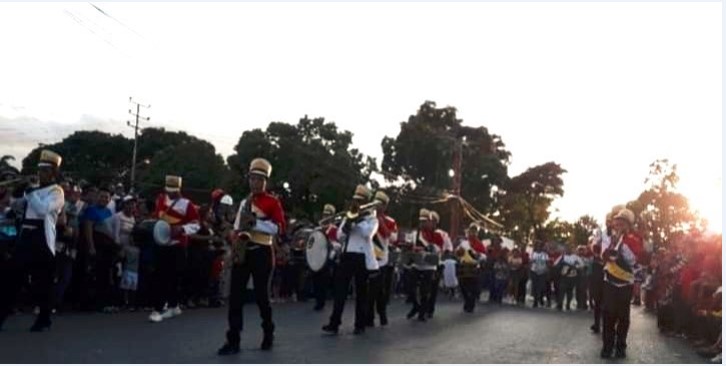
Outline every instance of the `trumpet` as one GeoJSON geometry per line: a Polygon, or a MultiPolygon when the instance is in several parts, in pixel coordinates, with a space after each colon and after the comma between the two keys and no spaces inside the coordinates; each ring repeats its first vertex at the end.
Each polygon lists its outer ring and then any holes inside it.
{"type": "Polygon", "coordinates": [[[345,218],[347,218],[349,222],[354,221],[361,217],[365,216],[376,210],[382,203],[378,201],[374,201],[360,206],[357,212],[348,211],[339,213],[333,216],[320,220],[318,223],[319,226],[323,226],[332,223],[338,224],[345,218]]]}
{"type": "Polygon", "coordinates": [[[11,186],[18,184],[32,183],[33,181],[37,179],[37,176],[20,176],[13,178],[2,181],[0,181],[0,187],[4,187],[11,186]]]}

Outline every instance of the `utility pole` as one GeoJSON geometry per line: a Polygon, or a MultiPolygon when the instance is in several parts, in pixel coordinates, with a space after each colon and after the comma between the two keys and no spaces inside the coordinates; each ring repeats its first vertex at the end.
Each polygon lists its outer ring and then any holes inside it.
{"type": "Polygon", "coordinates": [[[129,102],[136,105],[136,110],[135,114],[131,108],[128,113],[135,117],[135,124],[133,124],[129,121],[127,121],[127,126],[134,128],[134,142],[132,160],[131,173],[129,190],[132,194],[135,189],[135,175],[137,152],[137,145],[139,126],[139,120],[140,118],[144,120],[149,121],[151,117],[140,117],[140,109],[142,106],[145,108],[150,108],[150,105],[144,105],[137,102],[133,101],[132,97],[129,97],[129,102]]]}
{"type": "Polygon", "coordinates": [[[458,128],[454,132],[453,169],[452,192],[457,198],[451,201],[450,236],[454,241],[459,236],[460,218],[460,205],[459,198],[461,194],[461,181],[462,159],[462,140],[460,136],[458,136],[458,128]]]}

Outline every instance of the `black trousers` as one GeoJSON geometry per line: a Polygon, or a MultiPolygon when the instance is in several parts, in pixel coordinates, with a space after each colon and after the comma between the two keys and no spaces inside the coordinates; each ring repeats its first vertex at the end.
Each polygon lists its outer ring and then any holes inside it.
{"type": "Polygon", "coordinates": [[[537,274],[534,272],[530,272],[530,277],[532,280],[532,294],[534,298],[534,306],[544,306],[544,298],[546,290],[547,282],[547,274],[537,274]]]}
{"type": "Polygon", "coordinates": [[[154,306],[155,310],[159,312],[163,311],[165,303],[170,308],[176,307],[179,302],[180,285],[185,261],[184,248],[177,246],[157,246],[155,249],[155,267],[154,306]]]}
{"type": "Polygon", "coordinates": [[[330,325],[336,327],[340,325],[343,312],[351,281],[354,280],[356,298],[355,319],[355,328],[359,329],[364,328],[367,320],[368,296],[367,298],[368,280],[368,271],[366,267],[366,259],[364,254],[360,253],[343,253],[340,258],[340,262],[335,272],[334,283],[334,308],[330,318],[330,325]]]}
{"type": "Polygon", "coordinates": [[[593,302],[593,310],[594,321],[593,326],[598,329],[600,329],[601,322],[602,318],[602,310],[603,292],[604,282],[601,277],[597,278],[590,278],[590,286],[589,290],[591,298],[593,302]]]}
{"type": "Polygon", "coordinates": [[[571,301],[572,301],[577,278],[565,277],[564,276],[560,278],[558,297],[558,309],[566,308],[564,309],[570,310],[571,301]]]}
{"type": "Polygon", "coordinates": [[[416,291],[417,273],[413,268],[404,268],[402,278],[404,286],[403,285],[404,292],[406,295],[406,303],[413,303],[416,291]]]}
{"type": "Polygon", "coordinates": [[[368,321],[373,322],[375,317],[375,313],[377,313],[381,319],[387,319],[387,314],[386,310],[390,297],[390,293],[392,284],[393,266],[387,265],[382,267],[375,273],[369,274],[369,291],[368,295],[369,299],[368,306],[368,321]]]}
{"type": "Polygon", "coordinates": [[[576,290],[577,308],[585,311],[588,307],[588,280],[586,274],[579,274],[577,278],[576,290]]]}
{"type": "Polygon", "coordinates": [[[480,288],[479,277],[477,273],[477,276],[471,277],[460,277],[459,280],[461,290],[464,300],[464,311],[473,311],[475,307],[477,301],[479,297],[480,288]]]}
{"type": "Polygon", "coordinates": [[[185,272],[184,296],[186,301],[193,300],[199,300],[205,297],[207,290],[211,268],[211,260],[208,248],[206,246],[192,244],[187,249],[187,258],[185,272]]]}
{"type": "Polygon", "coordinates": [[[332,264],[327,264],[317,272],[312,272],[313,287],[313,291],[316,303],[316,307],[323,308],[326,302],[329,292],[330,287],[331,289],[334,270],[332,264]]]}
{"type": "Polygon", "coordinates": [[[433,316],[435,309],[439,287],[440,281],[442,277],[443,271],[443,267],[439,266],[436,271],[434,271],[431,279],[430,290],[430,294],[426,308],[427,308],[426,312],[429,316],[433,316]]]}
{"type": "Polygon", "coordinates": [[[271,277],[274,269],[272,248],[268,246],[259,246],[254,249],[247,249],[244,263],[234,265],[231,274],[231,283],[229,299],[228,319],[229,327],[227,334],[227,339],[230,344],[240,344],[240,333],[243,329],[244,323],[243,315],[244,293],[250,276],[252,276],[255,297],[262,322],[263,332],[270,334],[274,332],[274,324],[272,320],[272,309],[270,304],[269,293],[271,277]]]}
{"type": "Polygon", "coordinates": [[[15,304],[18,295],[23,286],[29,285],[33,302],[41,309],[36,321],[50,323],[51,308],[53,296],[53,281],[55,270],[55,258],[46,244],[46,239],[43,227],[36,229],[23,229],[20,234],[19,241],[11,253],[10,259],[1,265],[0,274],[0,327],[11,312],[15,304]]]}
{"type": "Polygon", "coordinates": [[[629,328],[630,318],[630,303],[632,298],[633,286],[631,285],[621,287],[617,287],[605,281],[603,289],[603,349],[607,351],[612,351],[614,346],[617,349],[624,350],[627,346],[627,336],[629,328]]]}
{"type": "Polygon", "coordinates": [[[431,301],[431,292],[432,284],[436,270],[421,270],[413,269],[412,272],[414,276],[414,280],[413,293],[409,295],[413,298],[412,312],[418,313],[420,318],[427,314],[429,314],[431,301]]]}

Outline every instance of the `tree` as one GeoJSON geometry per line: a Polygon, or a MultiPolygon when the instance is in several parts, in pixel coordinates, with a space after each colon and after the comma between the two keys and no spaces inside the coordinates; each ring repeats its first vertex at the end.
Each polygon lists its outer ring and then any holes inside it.
{"type": "Polygon", "coordinates": [[[77,180],[83,179],[93,184],[108,184],[118,180],[119,173],[130,166],[132,145],[132,141],[120,135],[113,135],[98,131],[77,131],[57,143],[48,145],[40,145],[31,151],[22,161],[22,174],[31,174],[35,171],[42,149],[50,149],[61,155],[63,159],[61,172],[66,176],[77,180]]]}
{"type": "Polygon", "coordinates": [[[649,175],[645,180],[646,188],[637,199],[628,203],[627,207],[634,211],[637,217],[636,226],[656,247],[667,245],[674,239],[691,231],[703,231],[706,225],[704,221],[699,219],[691,210],[685,196],[676,191],[679,178],[676,165],[671,163],[666,159],[660,159],[651,163],[649,175]]]}
{"type": "MultiPolygon", "coordinates": [[[[510,155],[500,137],[490,133],[487,128],[462,126],[462,121],[456,117],[456,108],[452,107],[437,108],[435,102],[427,101],[420,106],[415,115],[411,115],[407,121],[400,123],[400,133],[394,138],[386,136],[381,143],[384,155],[382,166],[383,173],[389,183],[401,179],[409,182],[397,189],[403,196],[408,195],[429,196],[438,195],[451,190],[452,180],[449,174],[452,164],[456,140],[462,141],[462,168],[461,195],[481,212],[488,214],[496,209],[497,189],[506,183],[507,171],[510,155]]],[[[398,209],[405,212],[417,211],[413,207],[420,207],[420,203],[402,202],[403,206],[398,209]]],[[[447,222],[446,218],[448,209],[441,207],[442,222],[447,222]]]]}
{"type": "Polygon", "coordinates": [[[189,142],[179,145],[170,145],[154,154],[147,169],[140,171],[144,174],[138,174],[138,185],[142,194],[146,196],[152,196],[163,188],[166,175],[177,175],[182,177],[182,190],[186,196],[193,199],[197,203],[203,203],[208,201],[210,192],[215,188],[220,186],[227,171],[223,157],[217,153],[213,145],[209,142],[192,137],[189,142]]]}
{"type": "Polygon", "coordinates": [[[282,197],[289,214],[295,218],[315,218],[327,202],[333,204],[340,210],[344,209],[344,203],[348,201],[356,185],[369,183],[371,173],[375,170],[375,161],[352,148],[352,133],[348,131],[339,131],[334,122],[325,122],[324,118],[309,119],[306,115],[295,125],[279,122],[271,122],[265,130],[257,129],[244,132],[235,148],[235,153],[226,159],[233,173],[231,191],[245,194],[249,191],[244,179],[251,160],[258,157],[265,157],[273,166],[270,189],[282,197]]]}
{"type": "Polygon", "coordinates": [[[549,208],[552,202],[556,197],[560,197],[564,194],[562,176],[567,171],[553,161],[527,169],[521,174],[512,178],[504,188],[500,208],[501,218],[506,229],[513,238],[515,237],[522,241],[531,241],[533,234],[536,239],[548,239],[544,236],[543,225],[549,217],[549,208]]]}
{"type": "Polygon", "coordinates": [[[582,216],[574,223],[573,228],[572,236],[573,240],[573,244],[578,245],[583,245],[588,243],[589,239],[593,232],[600,227],[597,221],[594,217],[587,215],[582,216]]]}

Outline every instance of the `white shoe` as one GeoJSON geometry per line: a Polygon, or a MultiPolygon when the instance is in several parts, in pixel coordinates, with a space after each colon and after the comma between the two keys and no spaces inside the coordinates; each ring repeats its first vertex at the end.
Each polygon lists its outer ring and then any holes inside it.
{"type": "Polygon", "coordinates": [[[153,311],[149,317],[149,321],[157,323],[160,322],[164,320],[164,318],[159,312],[155,311],[153,311]]]}
{"type": "Polygon", "coordinates": [[[710,362],[720,364],[722,363],[722,354],[719,354],[710,360],[712,361],[710,362]]]}
{"type": "Polygon", "coordinates": [[[177,307],[170,309],[172,316],[178,316],[182,314],[182,311],[180,307],[178,305],[177,307]]]}

